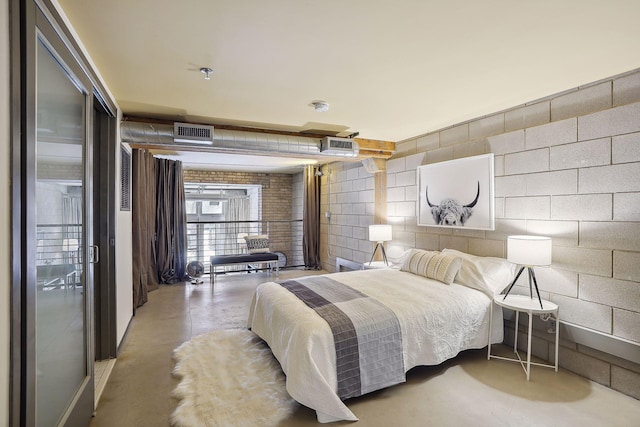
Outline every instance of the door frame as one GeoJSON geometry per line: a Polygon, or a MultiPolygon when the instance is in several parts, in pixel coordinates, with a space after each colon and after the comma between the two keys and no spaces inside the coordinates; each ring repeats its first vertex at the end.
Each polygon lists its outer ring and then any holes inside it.
{"type": "Polygon", "coordinates": [[[99,158],[100,162],[94,162],[94,242],[100,249],[100,262],[95,265],[94,284],[95,333],[95,360],[105,360],[117,357],[117,327],[116,304],[115,263],[116,219],[116,144],[117,121],[102,104],[99,99],[95,96],[93,113],[94,121],[94,158],[99,158]]]}

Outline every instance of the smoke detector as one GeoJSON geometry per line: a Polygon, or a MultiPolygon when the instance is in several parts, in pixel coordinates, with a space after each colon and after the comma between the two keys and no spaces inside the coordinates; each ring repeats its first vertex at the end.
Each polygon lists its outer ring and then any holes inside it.
{"type": "Polygon", "coordinates": [[[323,101],[312,101],[311,105],[317,113],[318,112],[325,112],[329,110],[329,105],[327,102],[323,101]]]}

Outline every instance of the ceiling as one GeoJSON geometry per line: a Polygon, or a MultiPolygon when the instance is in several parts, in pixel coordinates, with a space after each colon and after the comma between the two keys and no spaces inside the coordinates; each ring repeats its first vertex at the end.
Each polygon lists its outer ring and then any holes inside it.
{"type": "Polygon", "coordinates": [[[238,154],[216,153],[215,154],[195,151],[177,151],[151,150],[155,157],[172,159],[181,161],[185,168],[189,169],[242,172],[279,173],[295,173],[301,171],[303,166],[307,164],[316,164],[319,162],[314,159],[294,158],[260,155],[248,155],[238,154]]]}
{"type": "Polygon", "coordinates": [[[57,0],[124,114],[198,123],[243,126],[291,131],[319,130],[341,135],[356,133],[362,138],[397,142],[608,77],[640,67],[639,0],[553,0],[519,1],[508,0],[464,1],[402,0],[372,3],[366,0],[280,0],[268,2],[251,1],[189,0],[159,3],[155,0],[57,0]],[[309,105],[318,99],[330,103],[329,111],[320,114],[309,105]],[[199,70],[203,67],[213,68],[210,81],[199,70]]]}

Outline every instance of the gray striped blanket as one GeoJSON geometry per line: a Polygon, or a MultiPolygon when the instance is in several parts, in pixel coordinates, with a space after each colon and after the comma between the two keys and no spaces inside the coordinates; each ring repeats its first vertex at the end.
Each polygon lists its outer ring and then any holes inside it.
{"type": "Polygon", "coordinates": [[[338,389],[337,394],[343,400],[361,395],[405,381],[403,354],[402,335],[398,319],[390,309],[377,300],[362,293],[342,283],[325,276],[315,276],[296,280],[281,281],[280,285],[290,291],[325,320],[329,325],[333,334],[335,345],[338,389]]]}

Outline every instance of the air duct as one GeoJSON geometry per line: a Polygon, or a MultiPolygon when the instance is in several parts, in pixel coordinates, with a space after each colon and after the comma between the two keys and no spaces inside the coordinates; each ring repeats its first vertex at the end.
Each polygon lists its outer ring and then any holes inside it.
{"type": "MultiPolygon", "coordinates": [[[[346,157],[356,157],[358,153],[358,144],[353,140],[353,149],[327,153],[321,152],[322,139],[309,137],[224,129],[216,128],[213,132],[213,144],[205,148],[201,144],[199,149],[231,152],[236,153],[247,153],[251,152],[264,154],[297,155],[316,155],[320,156],[327,155],[346,157]]],[[[128,121],[121,121],[121,141],[142,146],[147,145],[156,147],[161,146],[176,149],[182,147],[194,149],[193,142],[181,142],[181,138],[174,138],[174,125],[159,124],[128,121]]]]}

